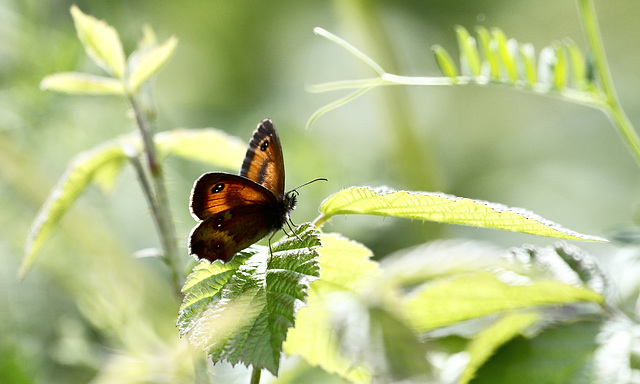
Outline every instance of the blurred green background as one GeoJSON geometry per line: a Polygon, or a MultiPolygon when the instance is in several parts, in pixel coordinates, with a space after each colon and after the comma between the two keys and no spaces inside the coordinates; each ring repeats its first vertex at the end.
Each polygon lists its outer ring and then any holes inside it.
{"type": "MultiPolygon", "coordinates": [[[[216,127],[248,141],[258,121],[269,116],[277,126],[283,143],[289,189],[318,176],[330,180],[303,188],[293,219],[296,224],[314,219],[323,197],[351,185],[386,185],[399,189],[437,191],[526,208],[578,232],[602,236],[637,221],[640,170],[606,116],[600,111],[503,87],[382,88],[322,117],[307,131],[303,127],[314,110],[341,97],[342,93],[310,94],[304,86],[327,81],[372,77],[371,70],[337,46],[311,32],[317,25],[341,36],[367,53],[391,73],[420,76],[439,75],[429,47],[437,43],[457,53],[453,25],[499,27],[510,37],[533,43],[537,50],[567,36],[586,49],[575,2],[503,1],[232,1],[100,1],[0,0],[0,196],[2,231],[0,235],[0,383],[41,383],[126,382],[125,377],[145,378],[148,382],[172,382],[183,373],[189,383],[192,362],[174,327],[178,302],[170,290],[166,268],[157,260],[132,258],[132,252],[159,244],[134,174],[129,170],[123,173],[114,191],[107,197],[94,187],[83,196],[42,251],[24,282],[15,281],[30,223],[74,155],[135,128],[124,100],[114,97],[76,97],[40,91],[39,84],[45,75],[72,70],[101,74],[81,48],[68,10],[72,4],[117,28],[128,52],[134,49],[144,23],[152,25],[161,41],[174,34],[181,39],[174,57],[156,79],[154,90],[158,112],[157,129],[216,127]]],[[[436,238],[474,238],[507,247],[530,243],[546,245],[554,240],[505,232],[368,217],[335,218],[323,230],[338,231],[369,246],[379,258],[392,251],[436,238]]],[[[604,41],[619,96],[632,122],[640,122],[640,69],[640,9],[633,0],[596,3],[604,41]]],[[[188,211],[189,190],[199,174],[213,170],[207,165],[170,158],[167,170],[172,207],[187,265],[186,239],[194,223],[188,211]]],[[[607,263],[621,250],[615,245],[584,245],[607,263]]]]}

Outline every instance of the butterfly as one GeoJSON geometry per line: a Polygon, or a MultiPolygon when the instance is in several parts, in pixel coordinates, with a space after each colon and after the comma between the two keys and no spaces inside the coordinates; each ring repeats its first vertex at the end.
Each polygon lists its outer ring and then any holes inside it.
{"type": "MultiPolygon", "coordinates": [[[[191,232],[189,240],[189,253],[200,260],[205,259],[211,262],[217,260],[230,261],[235,254],[270,234],[274,234],[290,221],[289,214],[295,207],[297,199],[297,188],[285,193],[285,173],[283,155],[279,137],[271,120],[265,119],[258,125],[251,138],[239,175],[216,172],[203,174],[195,182],[191,192],[190,207],[192,216],[199,222],[191,232]]],[[[320,177],[302,185],[319,180],[327,180],[320,177]]]]}

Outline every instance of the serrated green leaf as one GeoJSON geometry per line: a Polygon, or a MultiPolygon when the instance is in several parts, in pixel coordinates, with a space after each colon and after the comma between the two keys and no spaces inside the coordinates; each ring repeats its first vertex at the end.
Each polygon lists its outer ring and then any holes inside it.
{"type": "Polygon", "coordinates": [[[414,327],[419,332],[425,332],[436,328],[450,325],[463,321],[506,311],[541,306],[565,304],[581,302],[592,302],[601,304],[604,300],[602,295],[585,288],[580,288],[554,281],[537,281],[531,282],[526,285],[511,285],[503,282],[493,275],[485,272],[478,272],[473,274],[463,275],[431,281],[424,285],[423,289],[418,289],[414,295],[407,297],[403,304],[405,317],[414,327]]]}
{"type": "Polygon", "coordinates": [[[502,316],[489,326],[485,328],[475,335],[465,350],[469,355],[469,360],[459,381],[460,384],[466,384],[474,377],[478,369],[503,345],[540,320],[541,316],[537,313],[513,313],[502,316]]]}
{"type": "Polygon", "coordinates": [[[205,163],[230,169],[236,169],[246,154],[246,142],[234,136],[229,135],[223,131],[211,128],[204,128],[202,129],[178,129],[170,131],[161,132],[156,135],[154,140],[156,144],[160,156],[165,157],[169,155],[173,155],[192,160],[200,161],[205,163]]]}
{"type": "Polygon", "coordinates": [[[84,46],[87,53],[94,61],[99,66],[109,73],[114,75],[117,79],[123,79],[125,64],[125,58],[123,49],[117,31],[103,20],[99,20],[89,15],[84,14],[76,5],[71,6],[71,12],[76,28],[78,36],[84,46]]]}
{"type": "Polygon", "coordinates": [[[457,69],[453,60],[447,51],[442,47],[438,45],[434,45],[432,48],[436,62],[441,72],[446,76],[451,78],[455,78],[459,75],[457,69]]]}
{"type": "Polygon", "coordinates": [[[226,263],[210,263],[202,262],[197,265],[187,279],[182,289],[184,296],[179,312],[178,325],[181,334],[185,334],[193,327],[195,322],[207,307],[220,293],[223,288],[247,259],[259,252],[257,249],[250,248],[239,253],[230,261],[226,263]]]}
{"type": "Polygon", "coordinates": [[[440,193],[396,191],[387,189],[383,190],[376,190],[366,187],[351,187],[340,191],[326,199],[320,206],[321,217],[316,220],[320,224],[336,215],[363,214],[386,216],[423,220],[505,230],[563,239],[601,241],[607,241],[598,237],[581,234],[562,227],[531,212],[518,208],[512,208],[499,204],[453,196],[440,193]]]}
{"type": "Polygon", "coordinates": [[[475,77],[481,76],[482,66],[475,38],[470,35],[466,28],[458,25],[455,28],[460,54],[461,55],[460,60],[461,70],[464,75],[475,77]]]}
{"type": "Polygon", "coordinates": [[[121,164],[126,157],[120,146],[114,143],[110,143],[82,153],[76,156],[38,213],[31,227],[27,238],[23,260],[19,273],[20,279],[27,273],[33,262],[36,254],[45,240],[71,206],[85,189],[89,183],[103,167],[112,165],[116,163],[121,164]]]}
{"type": "Polygon", "coordinates": [[[312,366],[318,366],[328,372],[337,374],[344,378],[356,383],[368,383],[371,379],[371,369],[346,357],[340,349],[340,342],[334,326],[334,311],[333,307],[339,305],[340,300],[332,299],[331,292],[357,289],[380,273],[377,263],[370,260],[372,252],[361,244],[347,239],[337,234],[322,234],[321,239],[322,245],[319,249],[320,279],[312,282],[310,288],[307,306],[300,309],[296,321],[296,326],[290,329],[287,335],[287,340],[283,346],[285,352],[289,355],[297,355],[303,358],[312,366]]]}
{"type": "Polygon", "coordinates": [[[141,52],[136,52],[132,57],[129,64],[128,86],[131,93],[136,93],[141,85],[164,66],[172,55],[177,45],[178,40],[174,35],[161,45],[145,49],[141,52]]]}
{"type": "Polygon", "coordinates": [[[125,90],[120,81],[116,79],[88,74],[72,72],[66,73],[58,73],[45,77],[40,84],[41,89],[71,94],[107,95],[125,95],[125,90]]]}
{"type": "Polygon", "coordinates": [[[233,364],[241,362],[256,369],[266,369],[277,376],[283,341],[289,328],[294,325],[296,311],[303,305],[310,282],[319,276],[316,248],[321,244],[318,236],[309,224],[304,224],[296,230],[297,235],[283,239],[272,246],[272,255],[264,246],[260,253],[250,249],[248,256],[241,255],[242,260],[236,261],[237,255],[227,267],[218,260],[209,266],[198,266],[188,280],[184,290],[187,294],[182,305],[178,322],[181,332],[188,331],[190,343],[205,350],[214,361],[226,360],[233,364]]]}

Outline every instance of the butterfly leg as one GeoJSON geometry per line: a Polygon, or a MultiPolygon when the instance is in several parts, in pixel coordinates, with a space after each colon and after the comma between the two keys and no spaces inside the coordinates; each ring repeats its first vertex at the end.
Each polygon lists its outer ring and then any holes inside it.
{"type": "Polygon", "coordinates": [[[278,231],[273,231],[273,233],[269,236],[268,241],[269,252],[269,256],[267,264],[267,270],[269,270],[271,265],[272,257],[273,259],[273,254],[271,245],[271,241],[277,232],[278,231]]]}
{"type": "MultiPolygon", "coordinates": [[[[295,227],[295,225],[290,218],[289,219],[285,221],[288,227],[298,240],[301,242],[303,241],[301,237],[297,234],[294,227],[295,227]],[[293,224],[293,228],[292,226],[293,224]]],[[[289,236],[290,237],[292,235],[287,234],[287,236],[289,236]]],[[[284,232],[284,229],[283,230],[284,232]]]]}

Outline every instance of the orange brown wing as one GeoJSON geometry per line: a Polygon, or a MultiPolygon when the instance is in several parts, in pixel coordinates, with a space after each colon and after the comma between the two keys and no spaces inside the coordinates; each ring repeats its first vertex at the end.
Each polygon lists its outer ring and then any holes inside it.
{"type": "Polygon", "coordinates": [[[277,197],[282,198],[284,196],[285,180],[285,174],[284,163],[281,145],[278,135],[273,124],[270,119],[264,119],[258,126],[254,132],[247,151],[239,174],[263,186],[274,193],[277,197]]]}
{"type": "Polygon", "coordinates": [[[234,254],[256,242],[274,230],[281,228],[282,205],[271,192],[264,187],[246,178],[236,175],[221,173],[208,173],[203,175],[195,182],[191,197],[191,211],[194,218],[201,221],[191,232],[189,240],[189,252],[197,258],[212,261],[219,260],[230,261],[234,254]]]}
{"type": "Polygon", "coordinates": [[[190,204],[192,216],[198,220],[204,220],[216,214],[242,206],[257,204],[262,205],[275,204],[277,200],[273,193],[262,186],[243,177],[236,175],[224,173],[205,173],[194,184],[191,194],[191,200],[190,204]]]}

